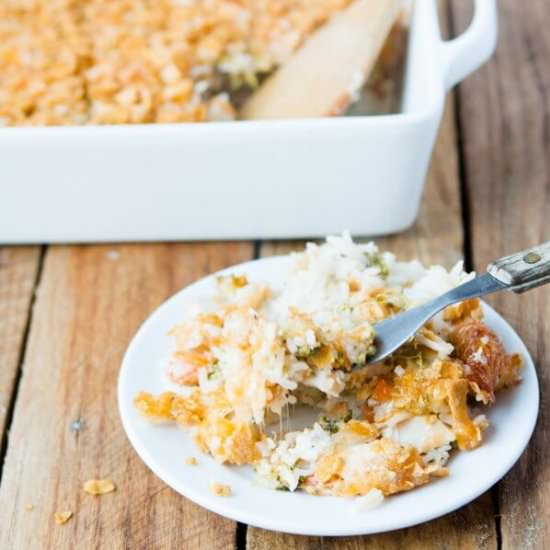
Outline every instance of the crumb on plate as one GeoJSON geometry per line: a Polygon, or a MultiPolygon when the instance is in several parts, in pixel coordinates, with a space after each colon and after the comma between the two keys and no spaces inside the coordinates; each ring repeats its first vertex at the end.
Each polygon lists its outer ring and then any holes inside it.
{"type": "Polygon", "coordinates": [[[198,464],[197,458],[193,456],[189,456],[185,461],[186,466],[187,465],[194,466],[198,464]]]}
{"type": "Polygon", "coordinates": [[[371,489],[368,493],[362,496],[355,497],[353,501],[353,510],[356,512],[363,512],[368,511],[381,505],[384,499],[384,495],[381,490],[374,488],[376,489],[371,489]]]}
{"type": "Polygon", "coordinates": [[[231,486],[219,483],[215,482],[211,483],[209,487],[211,492],[217,496],[226,497],[231,496],[232,492],[231,486]]]}

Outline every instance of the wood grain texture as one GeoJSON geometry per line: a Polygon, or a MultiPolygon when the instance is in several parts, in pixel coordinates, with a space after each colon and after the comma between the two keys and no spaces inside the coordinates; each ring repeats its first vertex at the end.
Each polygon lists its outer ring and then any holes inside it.
{"type": "Polygon", "coordinates": [[[147,469],[130,446],[122,429],[116,404],[116,381],[123,352],[139,325],[154,308],[175,291],[205,274],[252,257],[252,244],[202,244],[189,245],[147,245],[55,247],[48,248],[38,292],[10,435],[0,495],[0,548],[5,549],[158,549],[232,549],[235,543],[235,524],[193,504],[171,490],[147,469]],[[85,480],[110,476],[117,485],[116,493],[95,497],[84,493],[80,487],[85,480]],[[53,512],[71,510],[75,516],[65,525],[54,524],[53,512]],[[84,424],[80,431],[71,431],[71,423],[77,419],[84,424]],[[35,507],[31,512],[25,509],[27,503],[35,507]]]}
{"type": "MultiPolygon", "coordinates": [[[[497,548],[496,534],[491,495],[488,493],[457,512],[420,526],[381,535],[340,538],[293,536],[250,527],[247,532],[247,550],[311,550],[315,549],[332,550],[396,550],[404,548],[415,550],[448,549],[472,550],[497,548]]],[[[377,240],[380,247],[390,250],[401,258],[411,259],[418,258],[427,263],[440,263],[449,268],[462,257],[463,241],[456,146],[456,133],[453,108],[450,101],[447,106],[437,145],[434,153],[419,217],[414,227],[406,233],[377,240]]],[[[283,243],[267,243],[260,248],[261,256],[285,253],[291,250],[301,250],[304,242],[293,242],[283,243]]]]}
{"type": "MultiPolygon", "coordinates": [[[[460,96],[461,109],[460,118],[463,131],[465,173],[469,191],[473,257],[476,268],[481,270],[491,260],[550,239],[550,88],[550,73],[547,66],[550,55],[550,4],[545,0],[534,0],[524,3],[513,0],[501,0],[499,4],[500,16],[499,43],[495,59],[482,71],[474,75],[462,85],[460,96]]],[[[520,461],[499,485],[498,494],[502,548],[523,550],[548,548],[550,537],[550,414],[547,397],[550,391],[550,347],[547,342],[550,331],[550,290],[548,286],[518,296],[507,292],[496,295],[489,300],[521,335],[532,354],[538,369],[542,400],[538,425],[534,436],[520,461]]],[[[461,26],[467,16],[463,3],[455,2],[455,17],[461,26]]]]}
{"type": "Polygon", "coordinates": [[[303,250],[307,241],[299,240],[293,240],[291,241],[266,241],[261,244],[259,252],[260,257],[265,257],[288,254],[292,252],[303,250]]]}
{"type": "Polygon", "coordinates": [[[491,507],[491,499],[488,493],[470,505],[452,514],[420,526],[378,535],[355,537],[314,537],[291,535],[248,527],[247,550],[404,550],[441,550],[462,549],[481,550],[497,548],[493,519],[484,512],[491,507]]]}
{"type": "Polygon", "coordinates": [[[29,317],[32,298],[40,261],[40,247],[8,247],[0,248],[0,440],[4,436],[8,411],[12,400],[20,361],[22,354],[22,348],[29,317]]]}

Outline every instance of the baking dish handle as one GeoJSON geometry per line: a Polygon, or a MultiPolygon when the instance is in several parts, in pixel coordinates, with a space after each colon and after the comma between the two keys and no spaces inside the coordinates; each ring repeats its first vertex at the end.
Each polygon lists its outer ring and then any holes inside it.
{"type": "Polygon", "coordinates": [[[441,54],[444,84],[447,91],[461,81],[487,61],[495,50],[496,45],[498,24],[496,0],[474,0],[474,15],[471,23],[465,32],[456,38],[442,43],[441,48],[441,54]]]}

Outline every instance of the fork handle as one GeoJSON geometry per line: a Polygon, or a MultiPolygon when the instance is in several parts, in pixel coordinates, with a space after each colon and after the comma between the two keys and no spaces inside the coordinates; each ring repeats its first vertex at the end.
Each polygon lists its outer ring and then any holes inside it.
{"type": "Polygon", "coordinates": [[[492,276],[504,284],[511,290],[518,293],[537,287],[550,282],[550,241],[544,243],[508,256],[499,259],[489,264],[487,270],[492,276]]]}

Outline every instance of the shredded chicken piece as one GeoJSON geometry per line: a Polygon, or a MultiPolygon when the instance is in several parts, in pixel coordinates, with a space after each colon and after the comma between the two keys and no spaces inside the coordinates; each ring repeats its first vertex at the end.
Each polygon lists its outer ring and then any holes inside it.
{"type": "Polygon", "coordinates": [[[522,360],[520,354],[507,354],[500,340],[495,333],[488,328],[484,323],[475,319],[469,319],[458,325],[450,335],[450,339],[455,347],[455,356],[465,364],[465,375],[471,384],[478,398],[485,403],[495,402],[495,391],[516,384],[521,380],[519,372],[522,366],[522,360]]]}

